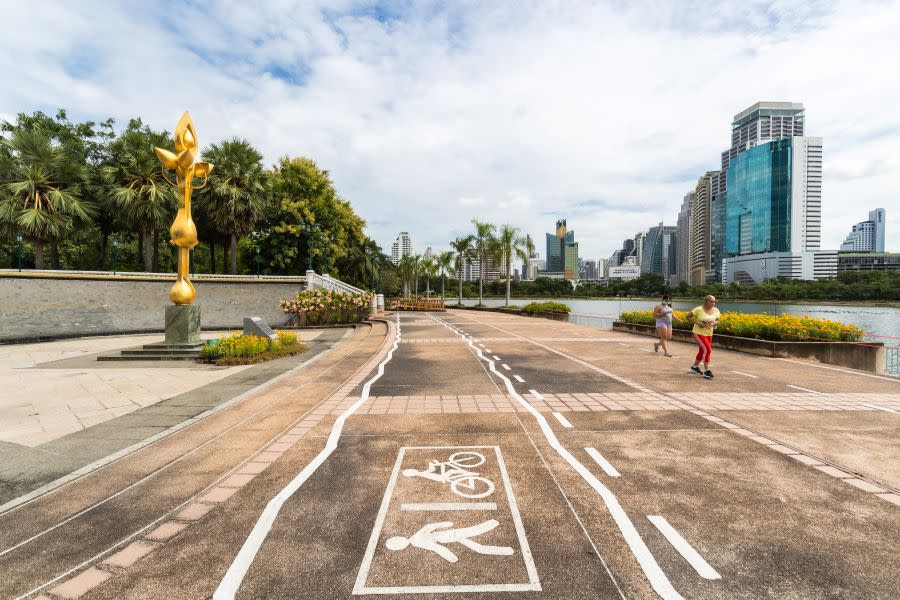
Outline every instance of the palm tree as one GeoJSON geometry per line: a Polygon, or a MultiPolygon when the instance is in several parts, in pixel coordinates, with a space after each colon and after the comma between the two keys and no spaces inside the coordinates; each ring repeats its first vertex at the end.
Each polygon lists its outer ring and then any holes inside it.
{"type": "Polygon", "coordinates": [[[436,259],[436,264],[440,270],[441,278],[441,298],[443,303],[445,297],[445,284],[446,274],[452,270],[454,258],[454,252],[449,250],[439,253],[436,259]]]}
{"type": "Polygon", "coordinates": [[[526,234],[523,240],[523,248],[526,254],[524,261],[524,271],[522,279],[527,279],[530,275],[530,260],[536,249],[533,239],[530,234],[526,234]]]}
{"type": "Polygon", "coordinates": [[[473,257],[473,245],[475,238],[471,235],[456,238],[450,244],[455,252],[455,264],[458,280],[458,304],[462,306],[462,282],[465,262],[473,257]]]}
{"type": "Polygon", "coordinates": [[[417,254],[413,254],[411,262],[412,262],[414,281],[415,282],[414,295],[418,297],[419,276],[421,272],[422,268],[422,256],[417,254]]]}
{"type": "Polygon", "coordinates": [[[203,160],[214,165],[208,184],[201,194],[207,212],[218,230],[229,239],[229,273],[237,273],[237,244],[238,238],[249,233],[270,203],[267,185],[268,179],[263,169],[262,156],[247,140],[233,138],[217,144],[211,144],[203,153],[203,160]]]}
{"type": "Polygon", "coordinates": [[[398,273],[403,283],[403,297],[408,298],[410,294],[410,283],[416,275],[416,271],[417,267],[414,255],[407,255],[402,257],[397,266],[398,273]]]}
{"type": "Polygon", "coordinates": [[[381,250],[377,243],[370,238],[365,237],[361,245],[351,249],[348,255],[342,262],[341,273],[346,275],[356,284],[363,286],[371,284],[374,292],[375,286],[375,280],[380,272],[378,262],[381,254],[381,250]]]}
{"type": "Polygon", "coordinates": [[[491,249],[494,240],[493,233],[496,228],[495,225],[474,219],[471,221],[475,228],[474,248],[479,262],[479,305],[483,305],[483,285],[486,262],[488,258],[492,254],[491,249]]]}
{"type": "Polygon", "coordinates": [[[14,127],[10,137],[0,139],[3,149],[0,155],[0,170],[5,180],[1,187],[5,193],[0,196],[0,220],[21,233],[31,242],[35,255],[35,268],[44,269],[44,247],[48,242],[54,243],[71,231],[76,224],[88,221],[95,212],[93,205],[81,199],[79,186],[87,177],[86,169],[65,146],[55,143],[51,135],[41,128],[14,127]]]}
{"type": "Polygon", "coordinates": [[[433,256],[425,256],[421,262],[421,268],[423,273],[426,277],[426,297],[430,297],[431,290],[430,289],[430,279],[438,274],[439,266],[433,256]]]}
{"type": "Polygon", "coordinates": [[[505,265],[506,277],[506,306],[509,306],[510,298],[511,277],[513,260],[517,257],[527,259],[528,255],[525,251],[524,246],[525,239],[519,236],[519,229],[509,225],[503,225],[496,239],[499,251],[499,257],[501,265],[505,265]]]}
{"type": "Polygon", "coordinates": [[[105,184],[106,203],[111,210],[121,215],[129,227],[141,235],[143,245],[142,252],[145,271],[153,271],[152,242],[152,232],[166,227],[174,214],[176,203],[175,187],[165,178],[153,147],[169,147],[171,140],[167,133],[154,131],[143,125],[140,119],[132,119],[124,132],[110,144],[111,165],[104,168],[103,177],[105,184]]]}

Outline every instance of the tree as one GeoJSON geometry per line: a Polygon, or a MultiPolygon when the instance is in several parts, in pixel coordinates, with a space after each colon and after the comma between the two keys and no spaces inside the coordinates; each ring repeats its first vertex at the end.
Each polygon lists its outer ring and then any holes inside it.
{"type": "Polygon", "coordinates": [[[86,168],[67,146],[57,143],[45,129],[14,126],[9,138],[2,138],[3,151],[0,155],[3,194],[0,198],[0,220],[23,234],[33,245],[36,269],[44,269],[44,249],[46,242],[54,243],[70,232],[76,224],[88,222],[95,211],[95,207],[81,198],[80,186],[87,177],[86,168]]]}
{"type": "Polygon", "coordinates": [[[414,295],[418,298],[419,278],[422,268],[422,259],[421,255],[414,254],[410,256],[412,256],[413,274],[415,284],[414,291],[414,295]]]}
{"type": "Polygon", "coordinates": [[[420,265],[422,271],[426,278],[426,297],[430,297],[431,290],[430,289],[430,279],[438,274],[439,266],[433,256],[427,256],[422,259],[420,265]]]}
{"type": "Polygon", "coordinates": [[[445,299],[445,283],[446,275],[453,268],[454,252],[449,250],[441,252],[437,257],[436,264],[440,270],[441,278],[441,293],[442,303],[445,299]]]}
{"type": "Polygon", "coordinates": [[[141,235],[144,271],[153,271],[152,232],[167,227],[174,216],[177,198],[175,187],[165,178],[154,147],[170,147],[172,137],[165,132],[157,132],[142,124],[141,119],[132,119],[124,132],[110,144],[110,165],[103,170],[106,194],[105,202],[108,208],[120,214],[130,228],[141,235]]]}
{"type": "Polygon", "coordinates": [[[492,247],[494,243],[493,233],[496,228],[495,225],[473,219],[472,222],[475,228],[475,234],[473,243],[476,254],[479,261],[479,305],[483,305],[483,285],[485,268],[488,257],[492,254],[492,247]]]}
{"type": "Polygon", "coordinates": [[[465,262],[473,257],[474,251],[474,244],[475,238],[471,235],[456,238],[450,244],[455,253],[455,264],[458,280],[458,304],[462,306],[463,286],[462,282],[465,262]]]}
{"type": "Polygon", "coordinates": [[[406,255],[402,257],[397,266],[398,273],[403,283],[403,297],[408,298],[410,294],[410,286],[412,281],[416,276],[417,267],[415,255],[406,255]]]}
{"type": "Polygon", "coordinates": [[[202,191],[199,198],[218,231],[228,238],[229,273],[237,274],[237,239],[249,233],[271,204],[267,178],[262,165],[263,156],[246,140],[234,138],[217,144],[211,144],[203,153],[203,160],[214,165],[207,185],[202,191]]]}
{"type": "Polygon", "coordinates": [[[506,275],[506,306],[510,305],[510,289],[513,259],[517,257],[527,260],[528,256],[524,248],[524,238],[519,237],[519,229],[509,225],[503,225],[500,230],[496,239],[499,250],[499,254],[500,264],[505,265],[506,275]]]}
{"type": "Polygon", "coordinates": [[[362,245],[352,248],[340,267],[340,271],[350,280],[349,282],[362,287],[371,285],[374,290],[374,283],[380,271],[379,260],[383,254],[377,242],[366,236],[362,245]]]}
{"type": "Polygon", "coordinates": [[[520,278],[524,280],[530,277],[530,260],[536,249],[533,239],[530,234],[526,234],[523,240],[524,251],[526,255],[524,259],[524,272],[520,278]]]}

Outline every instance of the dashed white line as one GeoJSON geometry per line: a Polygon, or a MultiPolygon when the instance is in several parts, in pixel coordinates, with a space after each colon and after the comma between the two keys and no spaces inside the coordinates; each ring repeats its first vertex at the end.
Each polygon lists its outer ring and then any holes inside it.
{"type": "Polygon", "coordinates": [[[758,376],[756,375],[751,374],[738,371],[734,370],[732,370],[733,373],[747,377],[754,378],[758,378],[758,376]]]}
{"type": "Polygon", "coordinates": [[[529,393],[537,399],[539,400],[543,400],[544,398],[542,395],[535,390],[530,388],[529,393]]]}
{"type": "Polygon", "coordinates": [[[649,353],[650,351],[651,353],[651,350],[643,348],[638,348],[641,350],[649,353]]]}
{"type": "Polygon", "coordinates": [[[506,370],[508,371],[511,370],[509,366],[506,364],[504,362],[501,366],[506,370]]]}
{"type": "Polygon", "coordinates": [[[599,451],[592,447],[586,447],[585,450],[591,457],[603,470],[609,477],[620,477],[621,475],[615,468],[614,466],[605,459],[599,451]]]}
{"type": "Polygon", "coordinates": [[[502,359],[499,356],[495,355],[493,355],[494,360],[500,361],[502,359]]]}
{"type": "Polygon", "coordinates": [[[890,409],[882,407],[869,404],[862,404],[862,406],[866,406],[866,407],[891,413],[896,414],[900,414],[900,412],[890,409]]]}
{"type": "Polygon", "coordinates": [[[702,578],[710,580],[721,579],[721,577],[697,551],[670,525],[664,517],[656,515],[648,515],[647,517],[680,554],[685,558],[702,578]]]}
{"type": "Polygon", "coordinates": [[[514,375],[513,377],[520,383],[525,383],[525,380],[518,375],[514,375]]]}
{"type": "Polygon", "coordinates": [[[626,346],[626,347],[630,347],[632,345],[628,344],[619,342],[619,345],[626,346]]]}
{"type": "Polygon", "coordinates": [[[787,387],[793,388],[799,390],[818,395],[823,396],[827,395],[827,394],[806,388],[790,384],[787,384],[787,387]]]}
{"type": "Polygon", "coordinates": [[[573,426],[568,420],[565,416],[558,412],[553,412],[554,416],[561,425],[566,428],[573,428],[573,426]]]}

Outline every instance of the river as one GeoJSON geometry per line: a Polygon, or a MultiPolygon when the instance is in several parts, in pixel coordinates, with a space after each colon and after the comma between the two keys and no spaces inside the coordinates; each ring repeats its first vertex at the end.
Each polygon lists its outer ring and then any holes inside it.
{"type": "MultiPolygon", "coordinates": [[[[871,306],[828,304],[811,305],[779,303],[721,302],[717,305],[722,312],[804,315],[819,318],[824,318],[858,326],[868,333],[890,337],[882,339],[871,335],[870,339],[886,342],[886,346],[900,346],[900,308],[884,306],[871,306]]],[[[612,319],[622,311],[643,310],[652,310],[657,302],[650,300],[614,299],[553,299],[545,298],[523,299],[519,298],[511,300],[511,304],[521,306],[533,301],[545,301],[552,300],[564,303],[571,307],[573,315],[583,315],[595,317],[603,317],[607,328],[612,319]]],[[[700,302],[673,302],[673,307],[678,310],[688,310],[697,306],[700,302]]],[[[505,299],[485,298],[484,303],[489,306],[504,306],[505,299]]],[[[465,298],[464,305],[477,305],[477,299],[465,298]]],[[[455,298],[447,297],[448,305],[455,302],[455,298]]]]}

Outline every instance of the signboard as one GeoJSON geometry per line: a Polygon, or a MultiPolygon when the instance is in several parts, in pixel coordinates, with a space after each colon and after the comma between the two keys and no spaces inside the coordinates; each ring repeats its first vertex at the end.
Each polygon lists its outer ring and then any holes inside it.
{"type": "Polygon", "coordinates": [[[611,279],[633,279],[639,277],[641,274],[641,270],[640,266],[634,265],[625,265],[621,266],[613,266],[609,267],[609,272],[608,277],[611,279]]]}
{"type": "Polygon", "coordinates": [[[501,452],[498,446],[401,447],[353,589],[353,595],[386,594],[540,591],[541,587],[501,452]]]}

